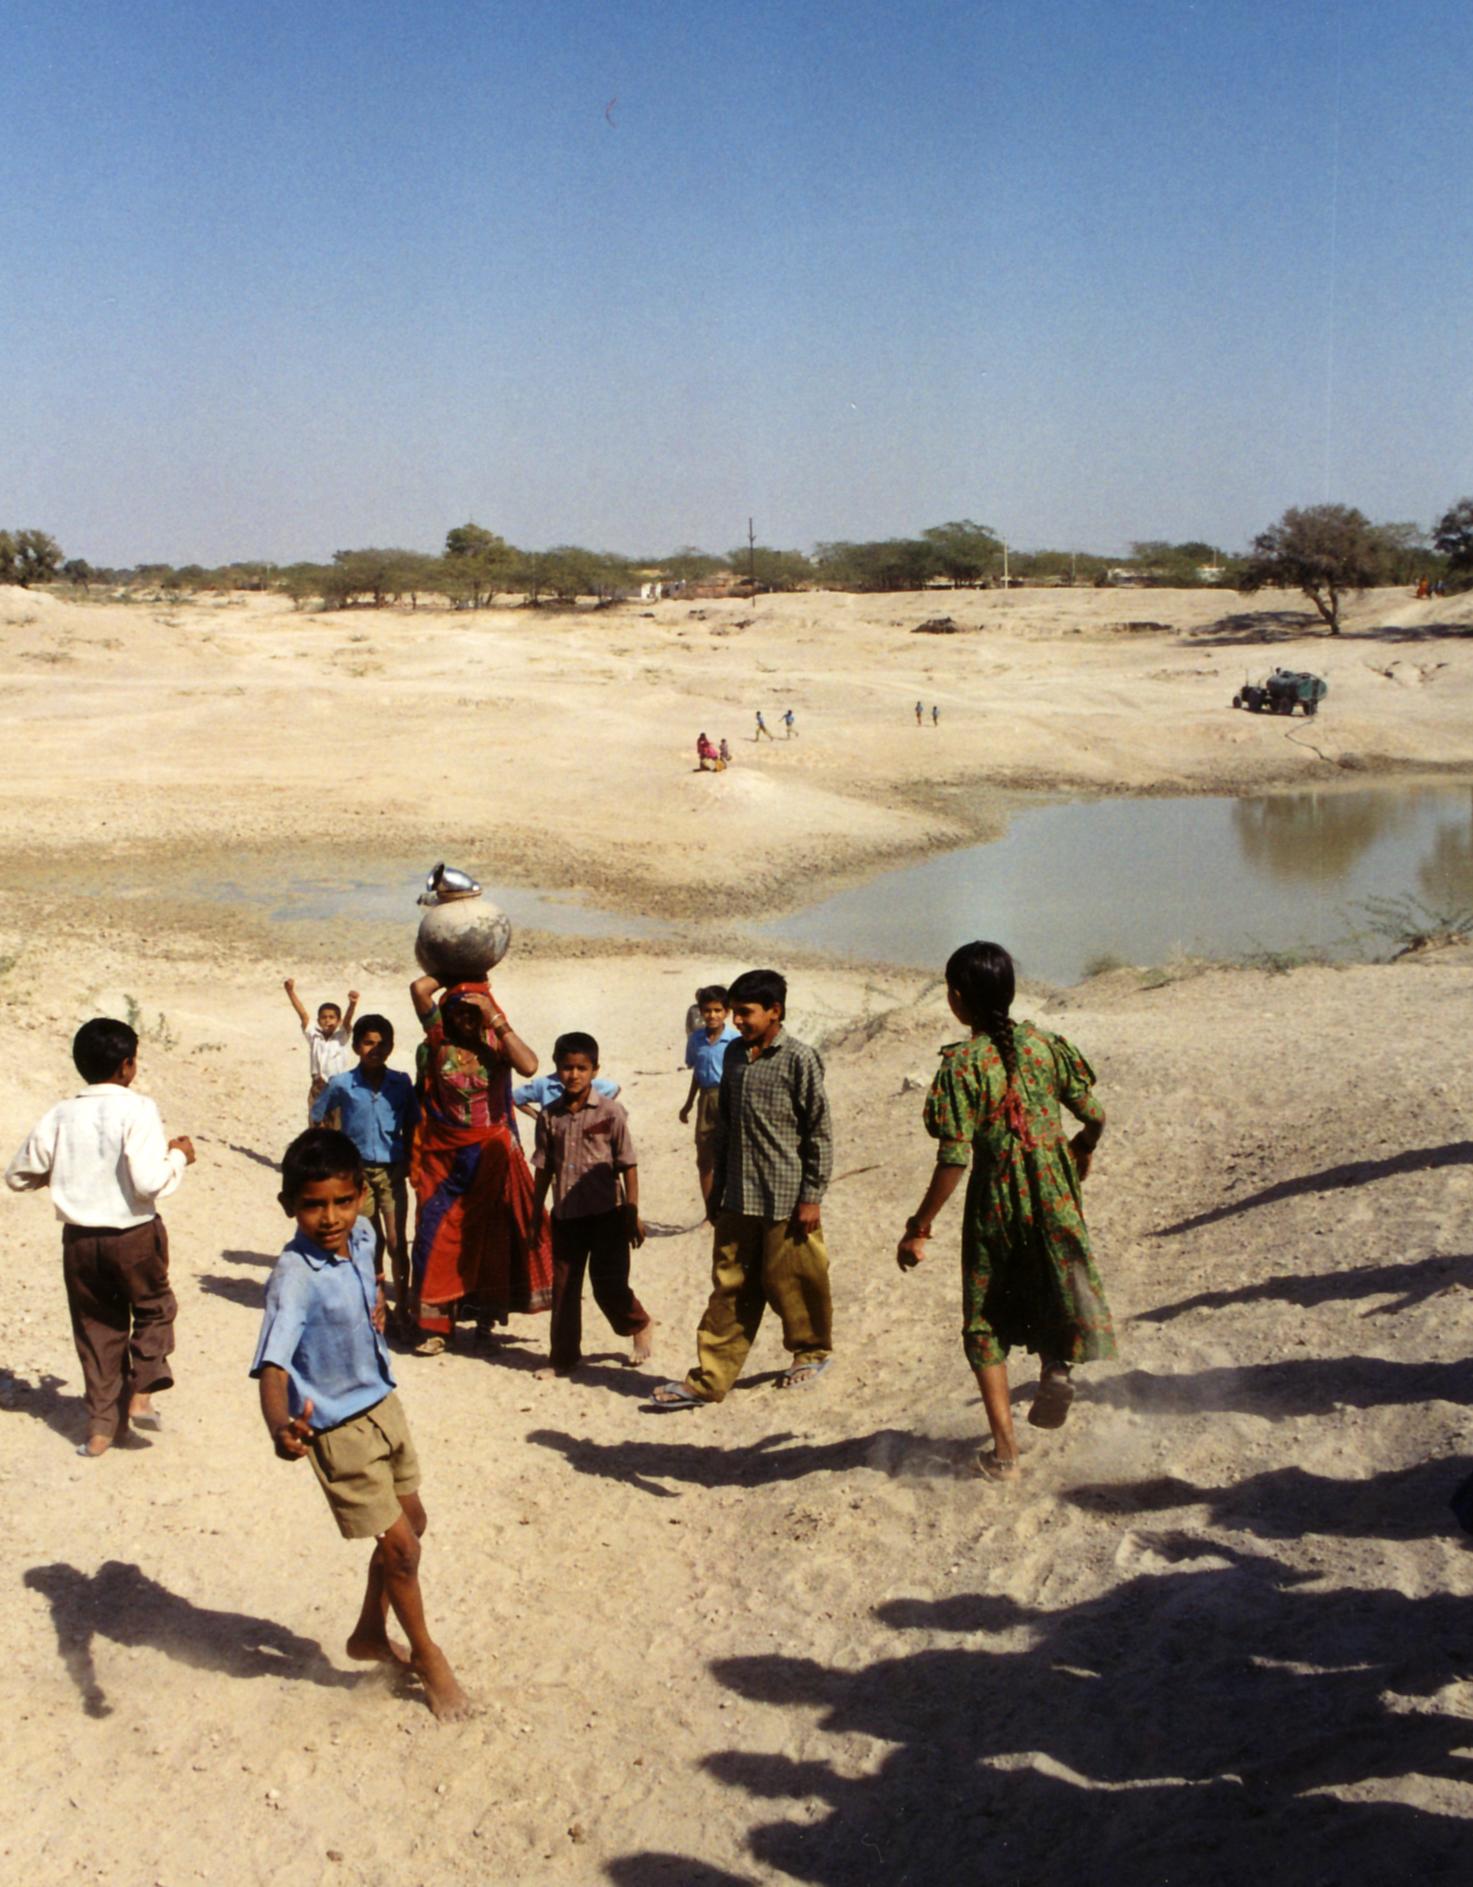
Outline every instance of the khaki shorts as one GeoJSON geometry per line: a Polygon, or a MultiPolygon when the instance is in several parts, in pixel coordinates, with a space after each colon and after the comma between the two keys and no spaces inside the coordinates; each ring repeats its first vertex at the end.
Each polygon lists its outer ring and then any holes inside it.
{"type": "Polygon", "coordinates": [[[699,1089],[697,1093],[694,1122],[694,1137],[698,1152],[707,1149],[717,1130],[720,1090],[718,1086],[706,1089],[699,1089]]]}
{"type": "Polygon", "coordinates": [[[365,1412],[315,1436],[311,1448],[312,1465],[344,1538],[377,1538],[389,1530],[401,1515],[400,1497],[417,1491],[421,1481],[419,1464],[402,1406],[393,1390],[383,1400],[365,1412]]]}

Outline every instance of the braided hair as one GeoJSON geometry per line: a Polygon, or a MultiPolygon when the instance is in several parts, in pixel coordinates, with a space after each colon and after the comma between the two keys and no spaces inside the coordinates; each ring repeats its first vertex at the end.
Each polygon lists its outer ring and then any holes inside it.
{"type": "Polygon", "coordinates": [[[1003,1063],[1007,1081],[1001,1110],[1012,1132],[1027,1145],[1032,1145],[1022,1101],[1016,1089],[1017,1061],[1013,1022],[1009,1012],[1015,995],[1015,966],[1008,950],[993,942],[975,941],[959,947],[948,959],[945,970],[946,981],[971,1028],[989,1036],[1003,1063]]]}

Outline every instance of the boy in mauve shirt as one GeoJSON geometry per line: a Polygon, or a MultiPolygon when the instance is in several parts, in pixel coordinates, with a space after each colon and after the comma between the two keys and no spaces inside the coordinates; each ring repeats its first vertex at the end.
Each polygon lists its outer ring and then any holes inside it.
{"type": "Polygon", "coordinates": [[[638,1211],[637,1161],[625,1110],[617,1100],[598,1093],[593,1086],[599,1063],[599,1045],[591,1035],[572,1031],[557,1038],[553,1061],[564,1092],[538,1116],[533,1164],[536,1174],[536,1207],[539,1221],[550,1191],[553,1197],[551,1233],[554,1268],[550,1367],[537,1371],[538,1378],[570,1375],[581,1360],[581,1301],[585,1269],[589,1275],[595,1300],[617,1335],[633,1337],[631,1361],[642,1364],[650,1356],[653,1321],[629,1288],[630,1247],[643,1244],[645,1233],[638,1211]]]}
{"type": "Polygon", "coordinates": [[[89,1437],[76,1451],[85,1458],[100,1457],[133,1426],[158,1431],[163,1419],[150,1398],[174,1382],[167,1358],[172,1354],[177,1303],[168,1282],[168,1236],[154,1202],[173,1193],[196,1154],[187,1136],[166,1141],[156,1103],[131,1091],[137,1072],[138,1035],[125,1021],[96,1017],[80,1027],[72,1044],[73,1062],[86,1085],[79,1094],[50,1108],[11,1162],[5,1182],[15,1192],[49,1187],[57,1217],[63,1222],[63,1275],[84,1385],[89,1437]]]}

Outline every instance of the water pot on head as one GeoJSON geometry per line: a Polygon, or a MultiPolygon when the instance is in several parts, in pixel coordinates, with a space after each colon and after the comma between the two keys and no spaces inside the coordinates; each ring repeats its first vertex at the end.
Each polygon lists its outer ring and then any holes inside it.
{"type": "Polygon", "coordinates": [[[458,983],[486,981],[509,947],[511,932],[510,920],[495,904],[483,896],[480,885],[465,872],[441,863],[428,874],[425,890],[417,901],[425,908],[416,939],[415,953],[420,966],[447,987],[458,983]]]}

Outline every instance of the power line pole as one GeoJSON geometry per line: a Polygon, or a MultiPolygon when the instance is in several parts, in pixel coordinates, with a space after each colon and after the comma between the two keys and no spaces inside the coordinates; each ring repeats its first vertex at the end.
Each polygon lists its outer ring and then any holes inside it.
{"type": "Polygon", "coordinates": [[[755,539],[753,525],[753,519],[749,516],[748,533],[749,561],[749,582],[754,598],[756,593],[755,560],[755,539]]]}

